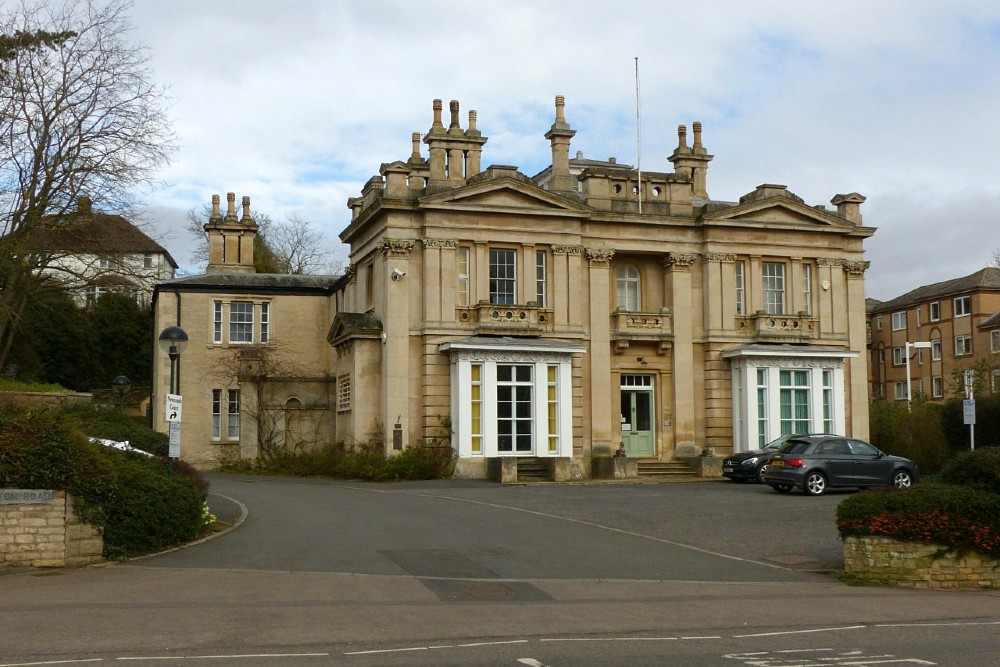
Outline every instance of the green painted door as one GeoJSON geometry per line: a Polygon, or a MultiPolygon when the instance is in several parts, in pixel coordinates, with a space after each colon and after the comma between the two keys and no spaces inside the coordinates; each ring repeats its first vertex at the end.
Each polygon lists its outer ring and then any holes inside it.
{"type": "Polygon", "coordinates": [[[655,455],[653,420],[653,395],[652,376],[638,375],[623,375],[621,391],[621,439],[626,455],[632,457],[649,457],[655,455]]]}

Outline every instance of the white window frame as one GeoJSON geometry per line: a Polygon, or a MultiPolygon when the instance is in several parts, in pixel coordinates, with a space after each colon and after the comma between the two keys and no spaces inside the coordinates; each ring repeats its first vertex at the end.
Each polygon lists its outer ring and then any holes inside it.
{"type": "Polygon", "coordinates": [[[490,265],[489,269],[490,281],[490,303],[497,305],[513,305],[517,303],[517,250],[512,248],[489,248],[489,255],[490,265]]]}
{"type": "Polygon", "coordinates": [[[213,343],[220,344],[223,342],[223,303],[220,299],[213,301],[213,343]]]}
{"type": "Polygon", "coordinates": [[[942,358],[942,342],[940,338],[936,338],[931,340],[931,361],[940,361],[942,358]]]}
{"type": "Polygon", "coordinates": [[[932,376],[932,398],[943,398],[943,378],[940,376],[932,376]]]}
{"type": "Polygon", "coordinates": [[[929,310],[929,321],[934,322],[940,321],[940,301],[935,301],[928,304],[929,310]]]}
{"type": "Polygon", "coordinates": [[[991,390],[994,394],[1000,392],[1000,369],[993,369],[991,372],[991,390]]]}
{"type": "Polygon", "coordinates": [[[780,315],[785,314],[786,308],[785,282],[786,266],[785,262],[763,261],[762,266],[762,273],[764,304],[765,313],[771,315],[780,315]]]}
{"type": "Polygon", "coordinates": [[[229,303],[229,330],[228,343],[241,345],[254,343],[255,305],[253,301],[234,300],[229,303]],[[249,319],[244,318],[248,315],[249,319]]]}
{"type": "Polygon", "coordinates": [[[905,354],[905,347],[892,347],[893,357],[893,366],[901,366],[905,365],[906,361],[905,354]]]}
{"type": "Polygon", "coordinates": [[[799,385],[798,389],[808,389],[809,409],[809,433],[829,431],[842,434],[846,432],[847,397],[850,391],[845,382],[845,360],[858,354],[808,353],[788,355],[753,351],[749,353],[735,350],[722,356],[730,360],[731,369],[734,423],[734,451],[739,452],[759,448],[781,433],[781,409],[780,374],[782,370],[791,371],[805,370],[808,375],[808,387],[799,385]],[[828,398],[831,402],[828,410],[823,404],[828,398]],[[828,420],[827,416],[832,417],[832,428],[828,420]]]}
{"type": "Polygon", "coordinates": [[[638,268],[631,264],[625,264],[618,267],[616,271],[616,281],[617,307],[628,312],[639,312],[641,308],[641,276],[638,268]]]}
{"type": "Polygon", "coordinates": [[[260,341],[263,345],[270,341],[270,302],[260,302],[260,341]]]}
{"type": "Polygon", "coordinates": [[[808,264],[802,264],[803,278],[803,288],[804,310],[805,314],[811,316],[812,314],[812,265],[808,264]]]}
{"type": "Polygon", "coordinates": [[[239,389],[227,389],[227,421],[226,438],[229,440],[240,440],[240,411],[241,413],[240,402],[241,398],[239,389]]]}
{"type": "Polygon", "coordinates": [[[506,456],[565,457],[573,456],[573,396],[571,355],[580,351],[543,350],[524,348],[518,345],[498,350],[458,346],[453,342],[442,347],[451,357],[451,402],[454,428],[451,442],[461,458],[473,458],[506,456]],[[530,387],[532,451],[522,451],[500,451],[498,435],[498,369],[502,366],[526,366],[532,366],[530,387]],[[479,407],[481,434],[475,432],[475,406],[479,407]],[[482,437],[478,451],[474,444],[474,436],[482,437]],[[479,368],[479,381],[474,380],[473,368],[479,368]],[[478,399],[472,390],[474,386],[479,388],[478,399]]]}
{"type": "Polygon", "coordinates": [[[222,426],[222,389],[212,389],[212,421],[211,440],[216,441],[221,440],[222,426]]]}
{"type": "Polygon", "coordinates": [[[967,356],[973,354],[973,342],[971,334],[961,334],[955,336],[955,356],[967,356]]]}
{"type": "Polygon", "coordinates": [[[995,329],[990,331],[990,346],[991,352],[1000,353],[1000,329],[995,329]]]}
{"type": "Polygon", "coordinates": [[[898,311],[892,313],[892,331],[904,331],[907,327],[906,311],[898,311]]]}
{"type": "Polygon", "coordinates": [[[470,248],[465,246],[459,246],[457,249],[457,272],[458,276],[457,293],[456,297],[458,306],[470,306],[470,248]]]}
{"type": "Polygon", "coordinates": [[[902,381],[898,381],[894,383],[894,400],[906,400],[907,398],[906,383],[902,381]]]}
{"type": "Polygon", "coordinates": [[[965,296],[957,297],[953,298],[953,317],[956,318],[970,316],[971,314],[971,298],[970,294],[965,296]]]}
{"type": "Polygon", "coordinates": [[[347,413],[352,411],[352,395],[351,378],[349,373],[339,377],[337,381],[337,413],[347,413]]]}
{"type": "Polygon", "coordinates": [[[535,300],[538,307],[543,308],[547,307],[547,252],[544,250],[536,250],[535,257],[535,283],[536,289],[535,300]]]}
{"type": "Polygon", "coordinates": [[[746,315],[746,263],[742,260],[735,261],[736,301],[736,315],[746,315]]]}

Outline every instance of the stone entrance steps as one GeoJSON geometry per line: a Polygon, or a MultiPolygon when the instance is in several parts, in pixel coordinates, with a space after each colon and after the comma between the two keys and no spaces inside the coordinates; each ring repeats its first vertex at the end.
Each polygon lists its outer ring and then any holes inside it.
{"type": "Polygon", "coordinates": [[[638,460],[638,475],[640,478],[668,480],[671,479],[678,479],[697,478],[697,473],[693,468],[683,461],[672,461],[638,460]]]}
{"type": "Polygon", "coordinates": [[[551,476],[547,463],[537,458],[525,457],[519,457],[517,460],[517,480],[525,482],[536,481],[551,481],[551,476]]]}

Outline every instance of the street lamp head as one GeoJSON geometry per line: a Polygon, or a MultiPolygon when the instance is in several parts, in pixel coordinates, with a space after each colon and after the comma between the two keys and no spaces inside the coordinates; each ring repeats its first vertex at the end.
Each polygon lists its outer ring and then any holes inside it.
{"type": "Polygon", "coordinates": [[[128,378],[122,375],[119,375],[112,380],[112,389],[121,400],[128,391],[130,387],[130,382],[128,378]]]}
{"type": "Polygon", "coordinates": [[[178,355],[182,353],[188,342],[188,336],[185,331],[178,326],[171,326],[164,329],[160,334],[158,338],[158,345],[163,352],[172,355],[178,355]]]}

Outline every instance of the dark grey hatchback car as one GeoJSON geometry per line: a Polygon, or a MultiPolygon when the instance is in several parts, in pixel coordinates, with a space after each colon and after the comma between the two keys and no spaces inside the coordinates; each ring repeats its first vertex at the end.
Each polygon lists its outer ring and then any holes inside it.
{"type": "Polygon", "coordinates": [[[914,462],[906,458],[885,454],[869,443],[860,440],[831,435],[817,436],[792,437],[775,453],[771,455],[770,465],[764,474],[764,481],[780,493],[787,493],[796,487],[811,495],[822,495],[828,488],[843,487],[863,487],[892,485],[897,488],[908,487],[919,479],[919,469],[914,462]]]}

